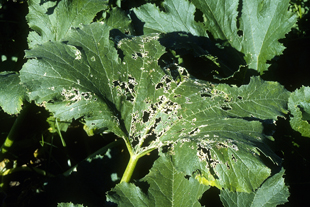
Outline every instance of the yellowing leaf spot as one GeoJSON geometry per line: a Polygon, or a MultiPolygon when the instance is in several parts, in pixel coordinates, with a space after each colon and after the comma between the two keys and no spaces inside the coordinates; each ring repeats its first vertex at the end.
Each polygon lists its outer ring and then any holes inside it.
{"type": "Polygon", "coordinates": [[[212,177],[212,178],[208,180],[209,179],[207,179],[201,175],[196,175],[195,179],[199,181],[200,184],[203,184],[209,186],[214,186],[220,189],[222,189],[218,182],[212,177]]]}

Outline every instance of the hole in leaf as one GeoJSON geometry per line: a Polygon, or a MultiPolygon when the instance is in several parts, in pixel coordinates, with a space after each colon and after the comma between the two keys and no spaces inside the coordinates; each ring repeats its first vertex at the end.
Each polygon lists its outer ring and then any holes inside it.
{"type": "Polygon", "coordinates": [[[198,132],[199,132],[199,128],[196,128],[190,132],[189,131],[189,135],[192,135],[198,132]]]}
{"type": "Polygon", "coordinates": [[[145,147],[149,145],[152,141],[156,140],[157,136],[158,135],[154,133],[154,131],[159,123],[161,122],[161,118],[157,118],[155,121],[154,125],[152,126],[148,132],[148,133],[142,145],[142,147],[145,147]]]}
{"type": "Polygon", "coordinates": [[[157,88],[157,90],[163,87],[163,84],[162,83],[158,83],[155,87],[156,90],[157,88]]]}
{"type": "Polygon", "coordinates": [[[117,80],[118,81],[113,81],[113,86],[117,88],[117,90],[121,95],[125,95],[126,96],[126,100],[130,101],[134,101],[134,96],[133,94],[135,93],[134,88],[137,83],[134,78],[130,77],[128,77],[128,82],[121,82],[117,80]]]}
{"type": "Polygon", "coordinates": [[[217,143],[216,147],[217,145],[217,148],[227,148],[227,146],[222,143],[217,143]]]}
{"type": "Polygon", "coordinates": [[[237,160],[233,154],[232,155],[232,160],[236,162],[237,162],[237,160]]]}
{"type": "Polygon", "coordinates": [[[189,175],[185,175],[184,178],[188,180],[189,180],[191,176],[189,175]]]}
{"type": "Polygon", "coordinates": [[[145,124],[148,120],[149,122],[150,112],[144,111],[143,117],[143,121],[145,124]]]}
{"type": "Polygon", "coordinates": [[[167,76],[165,80],[166,83],[170,83],[171,82],[171,78],[170,80],[167,76]]]}
{"type": "Polygon", "coordinates": [[[236,97],[240,100],[243,100],[243,97],[240,96],[236,97]]]}
{"type": "Polygon", "coordinates": [[[119,86],[120,86],[120,82],[118,81],[113,81],[113,85],[114,87],[119,86]]]}
{"type": "Polygon", "coordinates": [[[211,97],[211,94],[207,93],[201,93],[201,95],[200,93],[201,97],[211,97]]]}
{"type": "Polygon", "coordinates": [[[227,105],[223,105],[222,104],[221,109],[225,110],[225,111],[233,109],[229,106],[227,105]]]}

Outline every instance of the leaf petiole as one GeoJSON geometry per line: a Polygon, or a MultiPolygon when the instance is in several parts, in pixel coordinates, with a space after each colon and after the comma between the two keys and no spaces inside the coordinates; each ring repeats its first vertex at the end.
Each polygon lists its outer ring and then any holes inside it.
{"type": "Polygon", "coordinates": [[[132,176],[134,170],[139,159],[152,151],[157,148],[153,148],[142,152],[143,153],[137,154],[133,154],[132,151],[128,151],[130,152],[130,159],[128,163],[124,173],[120,182],[120,183],[125,182],[129,183],[132,176]]]}

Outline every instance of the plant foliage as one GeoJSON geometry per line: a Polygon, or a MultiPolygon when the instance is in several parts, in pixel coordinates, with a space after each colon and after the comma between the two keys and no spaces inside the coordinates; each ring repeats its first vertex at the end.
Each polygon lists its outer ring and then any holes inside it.
{"type": "MultiPolygon", "coordinates": [[[[180,0],[148,1],[137,6],[135,1],[126,5],[130,8],[124,9],[125,1],[87,0],[72,0],[50,1],[28,0],[29,13],[26,17],[30,31],[28,37],[28,48],[25,52],[26,62],[18,73],[6,70],[0,73],[0,105],[7,114],[18,114],[22,117],[26,107],[34,103],[50,112],[47,117],[49,140],[57,133],[61,139],[63,147],[67,146],[62,134],[79,122],[89,136],[111,133],[119,137],[97,151],[89,153],[84,160],[91,159],[97,154],[103,154],[123,140],[130,157],[119,184],[106,193],[106,204],[113,202],[121,206],[201,206],[200,199],[212,187],[219,188],[221,201],[224,206],[275,206],[287,202],[289,194],[283,178],[284,174],[281,158],[273,151],[271,131],[279,117],[285,117],[290,110],[292,117],[290,121],[292,128],[309,137],[309,87],[303,87],[290,94],[278,81],[267,81],[259,76],[268,72],[271,60],[282,53],[285,48],[280,42],[296,23],[296,14],[288,10],[290,0],[269,0],[265,1],[251,0],[191,0],[180,0]],[[154,152],[158,154],[148,174],[134,181],[138,161],[154,152]],[[206,79],[194,76],[202,68],[185,62],[193,56],[206,65],[200,73],[211,73],[219,75],[206,79]],[[256,71],[257,76],[250,76],[250,71],[256,71]]],[[[1,158],[3,162],[15,139],[14,131],[22,121],[17,118],[16,124],[6,138],[1,148],[1,158]]],[[[77,170],[80,163],[62,172],[65,177],[77,170]]],[[[61,203],[57,206],[84,206],[70,203],[61,203]]],[[[13,172],[2,166],[3,176],[13,172]]],[[[65,159],[70,163],[74,160],[67,154],[65,159]]],[[[41,140],[42,149],[45,143],[41,140]]],[[[5,186],[4,180],[0,185],[5,186]]]]}

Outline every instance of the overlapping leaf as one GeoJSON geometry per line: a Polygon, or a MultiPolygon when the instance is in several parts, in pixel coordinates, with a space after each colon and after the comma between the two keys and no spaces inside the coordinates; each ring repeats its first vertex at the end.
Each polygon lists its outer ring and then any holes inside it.
{"type": "Polygon", "coordinates": [[[21,79],[30,91],[30,98],[53,112],[56,118],[66,121],[83,117],[86,123],[86,129],[90,134],[93,130],[110,131],[125,139],[134,154],[141,154],[147,151],[171,144],[171,153],[176,154],[174,160],[176,164],[184,161],[183,156],[190,154],[188,162],[198,162],[184,169],[188,175],[200,170],[202,179],[209,181],[214,179],[214,185],[220,188],[249,192],[257,188],[269,175],[270,171],[264,164],[260,157],[262,153],[277,163],[277,158],[267,146],[268,138],[263,133],[262,122],[275,119],[285,113],[285,108],[288,96],[288,92],[276,82],[266,82],[258,78],[253,78],[248,86],[232,87],[225,84],[217,85],[191,78],[186,69],[176,65],[165,68],[160,68],[157,63],[159,58],[165,53],[165,48],[158,42],[159,34],[124,38],[117,42],[118,50],[114,47],[114,43],[109,40],[109,27],[100,23],[94,23],[87,26],[71,30],[67,37],[67,43],[49,42],[26,52],[28,58],[32,58],[24,66],[21,72],[21,79]],[[191,141],[191,146],[176,153],[181,145],[191,141]],[[255,172],[260,172],[255,176],[250,176],[255,172]]]}
{"type": "Polygon", "coordinates": [[[218,39],[228,41],[230,45],[245,55],[245,59],[250,68],[256,70],[262,74],[264,71],[268,70],[269,64],[266,63],[277,55],[281,55],[284,48],[284,46],[278,42],[279,39],[284,38],[286,33],[288,33],[296,22],[296,16],[292,13],[288,11],[289,4],[289,0],[268,0],[264,1],[256,0],[245,0],[241,1],[237,0],[221,0],[217,1],[207,0],[193,0],[193,4],[202,11],[207,19],[206,25],[209,32],[211,32],[215,39],[218,39]],[[238,14],[238,7],[242,10],[238,14]]]}
{"type": "Polygon", "coordinates": [[[290,96],[288,103],[288,106],[290,111],[293,116],[290,121],[290,123],[293,129],[301,133],[302,136],[310,137],[310,123],[309,125],[310,117],[310,87],[304,87],[304,86],[299,89],[295,90],[290,96]]]}
{"type": "Polygon", "coordinates": [[[193,0],[191,4],[186,0],[165,0],[163,4],[167,13],[161,12],[154,5],[146,4],[134,10],[135,13],[141,21],[145,22],[144,29],[145,33],[154,32],[160,32],[165,33],[182,31],[190,33],[197,36],[206,36],[203,27],[198,27],[194,28],[192,26],[201,25],[194,21],[194,14],[196,7],[203,13],[206,19],[204,23],[207,29],[213,36],[217,40],[228,42],[234,48],[245,55],[245,60],[249,67],[256,70],[261,74],[268,69],[269,65],[266,63],[276,56],[281,55],[285,47],[277,41],[284,37],[294,25],[296,21],[296,16],[292,13],[288,11],[289,4],[289,0],[270,0],[266,1],[252,0],[221,0],[217,1],[209,0],[193,0]]]}
{"type": "Polygon", "coordinates": [[[112,8],[108,15],[108,17],[105,22],[106,24],[115,29],[117,29],[124,33],[128,33],[131,34],[133,29],[132,30],[131,21],[128,17],[125,12],[120,9],[116,7],[115,7],[113,8],[112,8]]]}
{"type": "Polygon", "coordinates": [[[191,177],[189,179],[185,178],[185,174],[180,172],[175,169],[169,157],[163,156],[155,161],[154,165],[149,174],[144,177],[142,181],[148,182],[150,186],[146,195],[141,189],[133,184],[129,184],[124,182],[116,186],[110,194],[109,192],[108,199],[118,204],[118,206],[122,207],[122,206],[126,207],[133,206],[140,207],[144,206],[147,207],[152,206],[156,207],[167,206],[190,207],[197,207],[201,206],[198,201],[202,196],[202,195],[209,187],[201,184],[200,185],[198,181],[191,177]]]}
{"type": "Polygon", "coordinates": [[[15,114],[19,113],[22,108],[23,102],[27,99],[26,95],[26,91],[20,83],[20,79],[18,74],[14,72],[1,72],[0,75],[0,106],[6,113],[11,114],[15,114]]]}
{"type": "Polygon", "coordinates": [[[221,191],[220,197],[222,202],[225,207],[249,207],[247,206],[256,207],[262,207],[260,206],[269,207],[274,207],[278,205],[286,203],[289,195],[288,189],[285,185],[283,177],[284,173],[283,168],[280,172],[271,177],[255,192],[250,193],[238,192],[231,192],[227,190],[221,191]]]}
{"type": "Polygon", "coordinates": [[[57,2],[58,1],[47,1],[43,2],[39,0],[28,0],[29,8],[29,12],[26,17],[28,22],[29,27],[35,31],[30,32],[28,38],[29,47],[32,48],[37,44],[41,44],[50,40],[60,40],[67,34],[71,27],[76,27],[80,24],[85,24],[90,23],[98,12],[103,10],[107,8],[107,0],[85,0],[73,1],[65,0],[57,2]]]}
{"type": "Polygon", "coordinates": [[[197,36],[207,36],[204,26],[200,23],[195,22],[194,17],[195,10],[195,6],[191,3],[185,0],[168,0],[163,2],[163,6],[166,12],[162,12],[153,4],[145,4],[138,8],[133,9],[133,10],[140,20],[145,23],[144,27],[144,31],[146,34],[155,32],[164,33],[180,31],[187,32],[197,36]]]}

